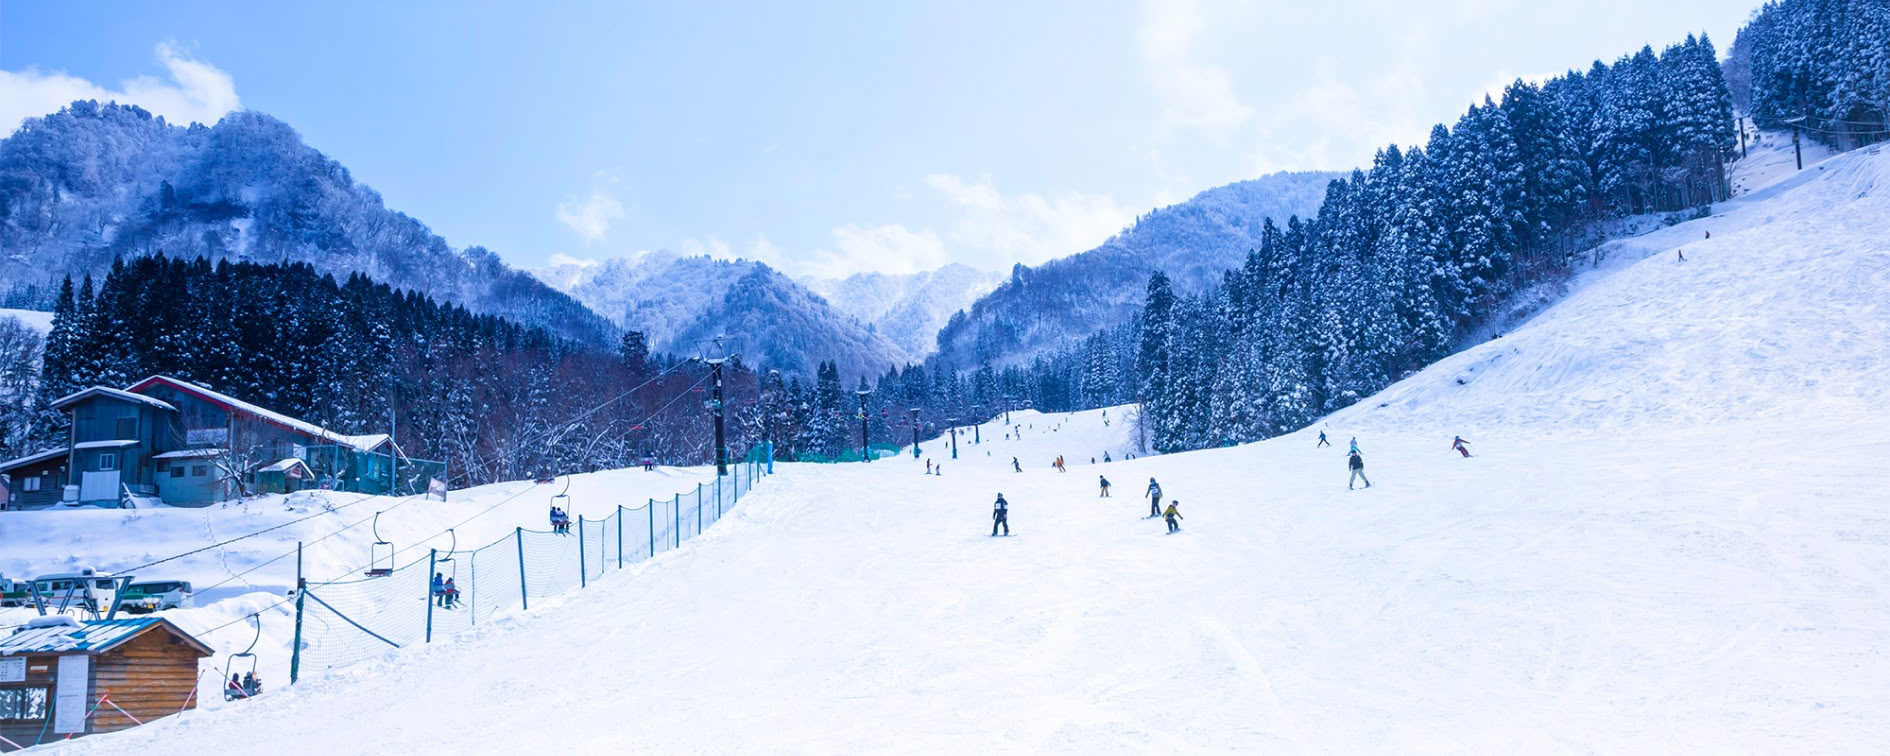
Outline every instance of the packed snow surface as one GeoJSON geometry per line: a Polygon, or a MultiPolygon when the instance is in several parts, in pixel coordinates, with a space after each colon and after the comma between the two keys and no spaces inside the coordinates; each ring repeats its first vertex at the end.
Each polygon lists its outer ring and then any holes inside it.
{"type": "Polygon", "coordinates": [[[780,465],[730,517],[680,549],[449,641],[401,651],[244,702],[57,746],[71,752],[214,753],[267,744],[282,753],[1318,751],[1335,752],[1880,752],[1890,740],[1890,465],[1886,369],[1890,340],[1890,152],[1843,154],[1715,209],[1719,214],[1617,244],[1567,299],[1496,340],[1454,356],[1302,432],[1247,446],[1089,465],[1089,457],[1133,440],[1127,425],[1094,410],[1066,415],[1026,414],[1022,441],[988,423],[954,461],[935,438],[912,456],[843,465],[780,465]],[[1152,476],[1180,507],[1183,531],[1169,536],[1140,496],[1152,476]],[[1348,490],[1343,450],[1356,435],[1372,487],[1348,490]],[[1010,502],[1011,538],[989,538],[990,502],[1001,491],[1010,502]],[[1453,434],[1469,439],[1472,458],[1448,449],[1453,434]],[[944,475],[924,475],[924,458],[946,459],[944,475]],[[1116,485],[1101,499],[1097,475],[1116,485]]]}

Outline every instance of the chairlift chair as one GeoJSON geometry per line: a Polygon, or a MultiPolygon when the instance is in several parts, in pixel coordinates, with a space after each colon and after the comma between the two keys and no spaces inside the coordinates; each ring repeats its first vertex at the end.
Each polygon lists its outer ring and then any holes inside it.
{"type": "Polygon", "coordinates": [[[247,659],[249,664],[246,677],[240,687],[233,687],[230,681],[225,681],[223,685],[224,697],[226,701],[252,698],[261,692],[261,681],[256,676],[258,657],[253,651],[260,638],[260,613],[251,615],[256,625],[252,643],[242,652],[234,653],[228,656],[223,670],[235,677],[237,659],[247,659]]]}
{"type": "Polygon", "coordinates": [[[367,577],[386,577],[393,573],[393,565],[394,549],[392,544],[381,537],[378,531],[378,518],[383,513],[377,511],[374,517],[372,528],[376,540],[370,545],[370,565],[363,575],[367,577]]]}

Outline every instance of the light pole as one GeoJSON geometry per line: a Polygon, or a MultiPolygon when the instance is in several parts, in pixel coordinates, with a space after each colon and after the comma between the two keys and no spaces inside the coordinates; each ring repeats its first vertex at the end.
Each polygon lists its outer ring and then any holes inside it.
{"type": "Polygon", "coordinates": [[[958,429],[957,427],[959,419],[955,417],[947,419],[950,426],[952,449],[952,457],[955,461],[958,457],[957,437],[958,429]]]}
{"type": "Polygon", "coordinates": [[[855,391],[859,398],[859,412],[858,416],[860,423],[863,461],[867,462],[871,461],[868,431],[868,416],[866,410],[866,401],[870,391],[862,389],[855,391]]]}
{"type": "Polygon", "coordinates": [[[916,462],[920,457],[920,425],[919,418],[920,408],[914,407],[910,409],[912,423],[913,445],[913,453],[916,462]]]}

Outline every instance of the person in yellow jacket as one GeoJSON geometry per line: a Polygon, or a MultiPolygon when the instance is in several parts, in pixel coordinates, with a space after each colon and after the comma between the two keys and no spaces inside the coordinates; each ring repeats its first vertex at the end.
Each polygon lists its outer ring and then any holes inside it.
{"type": "Polygon", "coordinates": [[[1177,510],[1178,499],[1177,501],[1171,501],[1163,513],[1168,528],[1168,532],[1172,533],[1179,530],[1178,520],[1183,518],[1177,510]]]}

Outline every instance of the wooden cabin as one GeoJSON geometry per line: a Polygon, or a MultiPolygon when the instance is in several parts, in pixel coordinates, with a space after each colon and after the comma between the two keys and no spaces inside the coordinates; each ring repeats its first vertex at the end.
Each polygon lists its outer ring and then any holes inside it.
{"type": "Polygon", "coordinates": [[[122,730],[195,707],[200,659],[214,655],[210,648],[161,617],[78,622],[65,616],[41,617],[0,639],[0,753],[61,739],[122,730]]]}

